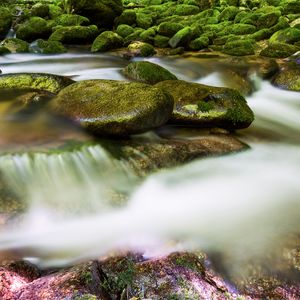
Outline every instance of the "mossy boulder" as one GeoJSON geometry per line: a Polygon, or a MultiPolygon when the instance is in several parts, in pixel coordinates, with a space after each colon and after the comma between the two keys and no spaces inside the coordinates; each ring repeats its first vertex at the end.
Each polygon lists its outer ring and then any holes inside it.
{"type": "Polygon", "coordinates": [[[228,6],[221,12],[218,18],[219,23],[220,22],[227,21],[235,20],[234,19],[238,12],[239,14],[239,8],[238,8],[234,6],[228,6]]]}
{"type": "Polygon", "coordinates": [[[47,91],[54,93],[58,93],[62,89],[75,82],[74,81],[66,77],[51,74],[35,73],[18,73],[14,74],[0,74],[0,89],[9,89],[28,88],[47,91]]]}
{"type": "Polygon", "coordinates": [[[154,37],[154,45],[157,47],[161,48],[165,48],[169,46],[169,39],[170,41],[169,37],[168,37],[161,35],[160,36],[159,34],[154,37]]]}
{"type": "Polygon", "coordinates": [[[97,26],[95,25],[91,25],[89,26],[70,26],[62,27],[58,26],[54,32],[53,32],[49,38],[49,41],[56,41],[60,42],[64,44],[87,44],[91,42],[95,39],[99,32],[97,26]]]}
{"type": "Polygon", "coordinates": [[[38,39],[30,44],[29,48],[29,52],[39,54],[56,54],[63,53],[67,52],[67,50],[61,42],[55,41],[47,41],[42,39],[38,39]]]}
{"type": "Polygon", "coordinates": [[[251,34],[257,31],[257,29],[254,25],[246,24],[234,24],[228,28],[230,33],[236,35],[240,35],[251,34]]]}
{"type": "Polygon", "coordinates": [[[3,55],[11,53],[9,49],[5,47],[0,45],[0,55],[3,55]]]}
{"type": "Polygon", "coordinates": [[[192,37],[193,32],[191,27],[185,27],[177,32],[169,41],[169,45],[173,48],[177,48],[179,46],[187,46],[190,41],[192,37]]]}
{"type": "Polygon", "coordinates": [[[294,67],[292,68],[286,68],[279,71],[274,77],[272,81],[272,84],[282,89],[294,91],[300,91],[300,68],[298,67],[294,67]]]}
{"type": "Polygon", "coordinates": [[[94,41],[92,45],[91,50],[93,52],[102,52],[118,48],[123,46],[123,38],[116,33],[111,31],[104,31],[106,32],[102,32],[94,41]]]}
{"type": "Polygon", "coordinates": [[[152,27],[140,33],[139,37],[141,41],[142,41],[146,42],[151,43],[153,44],[155,35],[156,35],[156,28],[154,27],[152,27]]]}
{"type": "Polygon", "coordinates": [[[57,25],[66,26],[76,26],[80,25],[85,26],[90,24],[90,22],[88,18],[79,15],[73,14],[61,14],[63,15],[59,15],[55,20],[55,21],[57,25]]]}
{"type": "Polygon", "coordinates": [[[297,45],[292,45],[281,43],[273,43],[271,44],[270,44],[264,49],[260,52],[260,55],[263,56],[273,58],[283,58],[288,57],[300,50],[300,47],[296,46],[297,45]]]}
{"type": "Polygon", "coordinates": [[[24,40],[28,42],[31,42],[37,39],[42,38],[48,38],[50,35],[52,30],[47,21],[42,18],[38,17],[33,17],[31,18],[25,22],[19,25],[18,26],[16,32],[16,37],[20,39],[24,40]]]}
{"type": "Polygon", "coordinates": [[[169,80],[158,83],[155,86],[165,90],[173,96],[175,104],[173,114],[170,122],[176,124],[192,125],[202,127],[219,127],[233,129],[245,128],[249,126],[254,119],[253,113],[245,100],[238,91],[232,89],[215,87],[178,80],[169,80]]]}
{"type": "Polygon", "coordinates": [[[147,57],[152,56],[156,54],[156,52],[153,46],[150,44],[143,42],[138,41],[134,42],[127,46],[130,52],[133,56],[147,57]]]}
{"type": "Polygon", "coordinates": [[[183,16],[194,15],[198,13],[199,13],[200,10],[198,6],[192,5],[182,4],[178,4],[180,5],[177,5],[175,10],[174,13],[176,15],[183,16]]]}
{"type": "Polygon", "coordinates": [[[12,53],[25,53],[29,51],[29,43],[26,42],[17,38],[9,38],[2,41],[0,45],[6,48],[12,53]]]}
{"type": "Polygon", "coordinates": [[[178,23],[167,22],[163,22],[159,24],[158,29],[158,34],[166,36],[171,37],[175,34],[180,30],[184,28],[184,27],[182,24],[178,23]]]}
{"type": "Polygon", "coordinates": [[[134,32],[134,28],[129,25],[125,24],[122,24],[118,26],[116,30],[116,33],[120,36],[124,38],[129,35],[133,33],[134,32]]]}
{"type": "Polygon", "coordinates": [[[300,2],[297,0],[284,0],[282,4],[282,8],[283,14],[287,15],[288,14],[299,14],[300,12],[300,2]]]}
{"type": "Polygon", "coordinates": [[[49,4],[49,17],[54,20],[55,19],[59,16],[63,14],[64,13],[61,7],[57,5],[53,4],[49,4]]]}
{"type": "Polygon", "coordinates": [[[145,29],[147,29],[151,27],[153,23],[153,20],[150,14],[142,13],[137,13],[136,16],[136,23],[138,27],[145,29]]]}
{"type": "Polygon", "coordinates": [[[75,83],[61,91],[50,103],[50,107],[53,111],[66,116],[79,122],[85,128],[89,131],[97,135],[104,135],[121,136],[144,132],[150,129],[160,126],[168,121],[172,113],[174,101],[171,95],[164,91],[146,84],[121,81],[105,80],[88,80],[75,83]]]}
{"type": "Polygon", "coordinates": [[[223,53],[236,56],[252,55],[255,53],[254,48],[255,41],[246,39],[244,40],[237,40],[227,41],[222,50],[223,53]]]}
{"type": "Polygon", "coordinates": [[[137,81],[150,84],[154,84],[165,80],[175,80],[178,78],[166,69],[156,64],[149,62],[144,61],[140,61],[138,62],[133,62],[128,65],[124,68],[122,72],[126,77],[131,79],[137,81]]]}
{"type": "Polygon", "coordinates": [[[120,16],[115,19],[115,23],[117,26],[123,24],[132,25],[136,24],[136,18],[137,20],[136,12],[133,10],[124,10],[120,16]]]}
{"type": "Polygon", "coordinates": [[[69,2],[73,9],[74,9],[74,13],[84,16],[88,18],[92,24],[96,24],[100,28],[112,28],[114,23],[114,19],[122,13],[123,7],[122,0],[70,0],[69,2]]]}
{"type": "Polygon", "coordinates": [[[12,17],[11,13],[9,9],[4,7],[0,7],[0,39],[5,38],[6,35],[11,27],[12,23],[12,17]]]}
{"type": "Polygon", "coordinates": [[[269,40],[270,43],[278,43],[293,44],[299,41],[300,41],[300,29],[294,28],[287,28],[278,31],[271,36],[269,40]]]}
{"type": "Polygon", "coordinates": [[[49,5],[41,3],[37,3],[32,6],[30,10],[30,15],[33,16],[42,17],[40,18],[45,18],[49,16],[49,5]]]}
{"type": "Polygon", "coordinates": [[[189,48],[192,50],[200,50],[208,47],[210,41],[208,37],[205,35],[201,36],[200,37],[193,40],[189,43],[189,48]]]}

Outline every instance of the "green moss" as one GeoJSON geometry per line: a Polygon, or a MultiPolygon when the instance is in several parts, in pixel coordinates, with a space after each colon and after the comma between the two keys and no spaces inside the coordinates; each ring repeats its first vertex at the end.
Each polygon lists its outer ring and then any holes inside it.
{"type": "Polygon", "coordinates": [[[153,20],[150,14],[140,13],[136,13],[136,23],[138,27],[145,29],[147,29],[151,27],[153,23],[153,20]]]}
{"type": "Polygon", "coordinates": [[[184,28],[184,26],[182,24],[178,23],[167,22],[163,22],[159,25],[158,30],[158,34],[166,36],[171,37],[175,34],[180,30],[184,28]]]}
{"type": "Polygon", "coordinates": [[[11,53],[9,49],[5,47],[0,45],[0,55],[3,55],[11,53]]]}
{"type": "Polygon", "coordinates": [[[127,48],[136,54],[136,56],[146,57],[153,56],[156,52],[153,46],[147,43],[143,42],[132,42],[127,48]]]}
{"type": "Polygon", "coordinates": [[[102,33],[94,40],[91,49],[92,52],[102,52],[121,47],[123,44],[123,38],[116,33],[115,33],[111,31],[106,31],[102,33]]]}
{"type": "Polygon", "coordinates": [[[48,16],[49,16],[49,6],[46,4],[40,3],[36,3],[38,4],[35,4],[31,7],[30,12],[31,16],[35,16],[39,17],[44,18],[48,16]]]}
{"type": "Polygon", "coordinates": [[[205,35],[202,36],[194,40],[189,43],[189,48],[193,50],[200,50],[206,48],[209,44],[209,38],[205,35]]]}
{"type": "Polygon", "coordinates": [[[0,39],[4,38],[9,30],[12,24],[12,16],[9,10],[9,9],[0,6],[0,39]]]}
{"type": "Polygon", "coordinates": [[[281,43],[272,43],[260,52],[261,57],[262,56],[274,58],[283,58],[288,57],[297,52],[300,51],[300,47],[294,46],[296,45],[292,45],[281,43]]]}
{"type": "Polygon", "coordinates": [[[185,16],[189,15],[193,15],[199,13],[200,10],[198,6],[182,4],[178,5],[177,5],[174,12],[175,15],[185,16]]]}
{"type": "Polygon", "coordinates": [[[141,36],[139,36],[142,41],[152,43],[154,42],[154,38],[156,34],[156,32],[155,28],[151,27],[153,28],[150,28],[144,31],[139,35],[141,36]]]}
{"type": "Polygon", "coordinates": [[[223,48],[222,52],[226,54],[238,56],[251,55],[255,54],[254,49],[255,42],[252,40],[244,39],[246,40],[227,41],[223,48]]]}
{"type": "Polygon", "coordinates": [[[164,68],[156,64],[149,62],[142,61],[140,62],[133,62],[128,65],[123,71],[123,74],[127,77],[134,80],[145,83],[154,84],[161,81],[168,80],[175,80],[177,79],[175,75],[174,75],[164,68]]]}
{"type": "Polygon", "coordinates": [[[280,30],[273,34],[269,40],[270,43],[278,43],[293,44],[296,42],[300,41],[300,29],[294,28],[288,28],[280,30]]]}
{"type": "Polygon", "coordinates": [[[62,14],[55,19],[57,25],[66,26],[74,26],[85,25],[89,25],[90,22],[88,18],[79,15],[71,14],[62,14]]]}
{"type": "Polygon", "coordinates": [[[169,37],[168,37],[161,35],[156,35],[154,38],[154,45],[157,47],[161,48],[165,48],[169,46],[169,37]]]}
{"type": "Polygon", "coordinates": [[[190,27],[185,27],[177,32],[169,41],[169,45],[173,48],[175,48],[179,46],[187,46],[190,41],[192,37],[192,28],[190,27]]]}
{"type": "Polygon", "coordinates": [[[29,52],[33,53],[44,54],[54,54],[63,53],[67,52],[67,50],[63,45],[63,44],[57,41],[47,41],[40,39],[39,39],[34,42],[30,44],[29,48],[29,52]]]}
{"type": "Polygon", "coordinates": [[[133,33],[134,31],[133,27],[129,26],[131,25],[122,24],[118,26],[116,30],[116,33],[120,36],[124,38],[129,35],[133,33]]]}
{"type": "Polygon", "coordinates": [[[140,35],[146,30],[139,28],[135,28],[133,33],[124,38],[124,45],[127,45],[133,41],[139,40],[140,35]]]}
{"type": "Polygon", "coordinates": [[[289,68],[281,70],[273,79],[272,83],[276,86],[285,90],[300,91],[300,72],[299,67],[295,67],[293,68],[289,68]]]}
{"type": "Polygon", "coordinates": [[[133,10],[124,10],[122,14],[118,17],[115,20],[115,24],[118,25],[125,24],[130,25],[134,25],[136,22],[136,17],[137,19],[136,12],[133,10]]]}
{"type": "Polygon", "coordinates": [[[235,17],[239,11],[239,9],[237,7],[233,6],[228,6],[222,11],[218,18],[219,22],[234,20],[235,17]]]}
{"type": "Polygon", "coordinates": [[[15,38],[7,38],[9,39],[5,39],[2,43],[1,41],[1,46],[5,47],[6,48],[12,53],[25,53],[29,51],[29,44],[25,41],[15,38]]]}
{"type": "Polygon", "coordinates": [[[206,101],[202,101],[198,103],[198,109],[202,112],[209,112],[209,111],[214,109],[215,105],[213,101],[209,101],[205,102],[206,101]]]}

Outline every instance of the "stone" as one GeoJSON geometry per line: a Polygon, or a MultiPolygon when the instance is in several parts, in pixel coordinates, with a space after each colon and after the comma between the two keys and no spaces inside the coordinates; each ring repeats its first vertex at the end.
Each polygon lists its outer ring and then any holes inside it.
{"type": "Polygon", "coordinates": [[[171,37],[175,34],[180,30],[184,28],[185,27],[181,24],[179,23],[165,22],[161,22],[158,28],[158,34],[166,36],[171,37]]]}
{"type": "Polygon", "coordinates": [[[78,25],[86,26],[90,24],[90,22],[88,18],[79,15],[73,14],[60,14],[55,20],[55,21],[57,25],[66,26],[80,26],[78,25]]]}
{"type": "Polygon", "coordinates": [[[29,51],[29,43],[28,43],[25,41],[15,38],[8,38],[1,42],[1,46],[5,47],[6,48],[12,53],[25,53],[29,51]]]}
{"type": "Polygon", "coordinates": [[[133,62],[127,65],[122,71],[125,76],[130,79],[136,81],[150,84],[154,84],[165,80],[175,80],[178,78],[177,77],[166,69],[156,64],[149,62],[144,61],[140,61],[138,62],[133,62]]]}
{"type": "Polygon", "coordinates": [[[73,9],[75,14],[78,14],[87,17],[91,23],[96,25],[100,28],[112,28],[115,18],[122,14],[123,8],[122,0],[79,0],[81,1],[75,0],[70,0],[69,2],[73,9]]]}
{"type": "Polygon", "coordinates": [[[89,25],[91,26],[70,26],[62,27],[58,26],[49,38],[49,41],[55,41],[60,42],[64,44],[87,44],[91,42],[95,39],[99,32],[97,26],[93,25],[89,25]]]}
{"type": "Polygon", "coordinates": [[[37,3],[32,6],[30,10],[30,14],[32,17],[35,16],[43,18],[47,18],[45,17],[49,16],[49,5],[41,3],[37,3]]]}
{"type": "Polygon", "coordinates": [[[156,52],[153,46],[147,43],[138,41],[136,42],[134,42],[127,46],[131,55],[135,56],[146,57],[152,56],[156,54],[156,52]]]}
{"type": "Polygon", "coordinates": [[[47,41],[42,39],[38,39],[30,44],[29,47],[29,52],[39,54],[56,54],[63,53],[67,52],[67,50],[63,45],[61,42],[55,41],[47,41]]]}
{"type": "Polygon", "coordinates": [[[299,67],[293,67],[291,68],[285,68],[281,70],[273,77],[272,84],[275,86],[285,90],[296,91],[300,91],[300,71],[299,67]]]}
{"type": "Polygon", "coordinates": [[[0,89],[11,89],[24,88],[28,88],[47,91],[54,93],[58,93],[61,89],[75,82],[67,77],[56,75],[51,74],[35,73],[18,73],[14,74],[0,74],[0,89]]]}
{"type": "Polygon", "coordinates": [[[8,8],[4,7],[0,7],[0,39],[6,38],[5,37],[11,27],[12,23],[12,16],[8,8]]]}
{"type": "Polygon", "coordinates": [[[94,41],[92,45],[91,50],[93,52],[102,52],[110,50],[119,48],[123,46],[123,38],[116,33],[112,31],[104,31],[106,32],[102,32],[94,41]]]}
{"type": "Polygon", "coordinates": [[[296,46],[297,45],[292,45],[281,43],[273,43],[271,44],[270,44],[264,49],[260,52],[260,56],[263,56],[273,58],[283,58],[288,57],[300,50],[300,47],[296,46]]]}
{"type": "Polygon", "coordinates": [[[235,40],[226,42],[222,50],[223,53],[231,55],[240,56],[249,55],[253,55],[254,53],[254,46],[255,42],[253,40],[249,40],[245,39],[246,40],[235,40]]]}
{"type": "Polygon", "coordinates": [[[120,36],[124,38],[129,35],[133,33],[134,31],[133,27],[129,26],[131,25],[124,24],[122,24],[118,26],[116,30],[116,33],[120,36]]]}
{"type": "Polygon", "coordinates": [[[49,107],[55,112],[70,118],[78,122],[91,133],[98,135],[105,136],[109,135],[114,136],[121,136],[144,132],[153,128],[159,127],[168,121],[172,113],[173,107],[173,99],[171,95],[161,89],[144,84],[121,81],[105,80],[88,80],[78,82],[62,90],[50,103],[49,107]]]}
{"type": "Polygon", "coordinates": [[[173,114],[170,123],[203,127],[219,127],[229,129],[239,129],[248,127],[254,119],[253,113],[248,106],[246,101],[238,91],[228,88],[222,88],[209,86],[195,83],[191,83],[180,80],[167,80],[156,84],[155,86],[165,90],[173,96],[175,104],[173,114]]]}
{"type": "Polygon", "coordinates": [[[169,41],[169,45],[173,48],[177,48],[179,46],[185,46],[190,42],[192,35],[192,31],[191,27],[185,27],[177,32],[169,41]]]}
{"type": "Polygon", "coordinates": [[[278,31],[271,36],[269,40],[269,43],[276,43],[293,44],[299,41],[300,41],[300,29],[294,28],[287,28],[278,31]]]}
{"type": "Polygon", "coordinates": [[[11,53],[9,49],[3,46],[0,46],[0,55],[3,55],[11,53]]]}

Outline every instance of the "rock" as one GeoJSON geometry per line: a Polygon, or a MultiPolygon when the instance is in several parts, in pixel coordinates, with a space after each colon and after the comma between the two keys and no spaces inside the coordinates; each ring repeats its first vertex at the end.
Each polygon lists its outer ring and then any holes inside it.
{"type": "MultiPolygon", "coordinates": [[[[9,49],[3,46],[0,46],[0,55],[3,55],[11,53],[9,49]]],[[[0,73],[1,75],[1,71],[0,73]]]]}
{"type": "Polygon", "coordinates": [[[9,50],[9,52],[14,53],[25,53],[29,51],[29,43],[26,42],[17,38],[8,38],[1,42],[1,46],[2,46],[9,50]]]}
{"type": "Polygon", "coordinates": [[[49,16],[49,5],[41,3],[37,3],[32,6],[30,10],[30,14],[33,18],[34,16],[44,18],[48,16],[49,16]]]}
{"type": "Polygon", "coordinates": [[[189,27],[185,27],[177,32],[169,41],[169,45],[173,48],[177,48],[179,46],[185,46],[188,44],[192,37],[192,29],[189,27]]]}
{"type": "Polygon", "coordinates": [[[288,14],[299,14],[300,12],[300,5],[299,1],[295,0],[284,0],[282,4],[282,10],[283,14],[287,15],[288,14]]]}
{"type": "Polygon", "coordinates": [[[181,24],[179,23],[165,22],[161,22],[158,28],[158,33],[161,35],[168,36],[166,37],[171,37],[179,31],[185,27],[181,24]]]}
{"type": "Polygon", "coordinates": [[[283,58],[288,57],[300,50],[300,47],[293,45],[286,44],[282,43],[274,43],[270,44],[264,49],[260,52],[260,56],[262,56],[274,58],[283,58]]]}
{"type": "Polygon", "coordinates": [[[90,24],[90,22],[88,18],[79,15],[73,14],[60,14],[55,20],[55,23],[56,21],[57,25],[66,26],[81,26],[79,25],[85,26],[90,24]]]}
{"type": "Polygon", "coordinates": [[[150,14],[142,13],[136,13],[136,23],[138,27],[145,29],[147,29],[151,27],[153,23],[153,20],[150,14]]]}
{"type": "Polygon", "coordinates": [[[192,50],[200,50],[208,47],[209,43],[210,42],[208,37],[204,35],[200,37],[195,39],[189,43],[189,48],[192,50]]]}
{"type": "Polygon", "coordinates": [[[131,79],[137,81],[150,84],[154,84],[165,80],[176,80],[177,78],[176,76],[171,73],[166,69],[156,64],[149,62],[144,61],[140,61],[138,62],[133,62],[129,64],[123,69],[123,73],[126,77],[131,79]]]}
{"type": "Polygon", "coordinates": [[[272,81],[273,85],[282,89],[294,91],[300,91],[300,71],[299,67],[295,67],[291,68],[287,67],[279,71],[274,77],[272,81]]]}
{"type": "Polygon", "coordinates": [[[75,82],[74,81],[66,77],[51,74],[35,73],[18,73],[14,74],[0,74],[0,89],[9,89],[28,88],[47,91],[54,93],[58,93],[62,89],[71,84],[75,82]]]}
{"type": "Polygon", "coordinates": [[[64,13],[61,7],[57,5],[53,4],[49,4],[49,14],[50,18],[54,20],[55,19],[59,16],[63,14],[64,13]]]}
{"type": "Polygon", "coordinates": [[[110,135],[117,136],[128,135],[143,132],[153,128],[158,127],[167,122],[172,113],[173,107],[173,99],[169,94],[157,88],[145,84],[120,81],[106,80],[88,80],[75,83],[61,91],[50,103],[50,107],[53,111],[80,122],[81,125],[89,131],[97,135],[110,135]]]}
{"type": "Polygon", "coordinates": [[[11,27],[12,23],[12,16],[9,10],[5,7],[0,7],[0,17],[1,15],[0,22],[0,39],[6,38],[5,37],[11,27]]]}
{"type": "Polygon", "coordinates": [[[120,16],[115,19],[115,23],[117,26],[122,24],[131,25],[137,24],[136,23],[136,18],[137,20],[136,12],[132,10],[124,10],[120,16]]]}
{"type": "Polygon", "coordinates": [[[51,27],[49,26],[47,21],[39,17],[33,17],[31,18],[25,22],[19,25],[18,26],[16,32],[16,37],[22,40],[24,40],[28,42],[31,42],[37,39],[42,38],[47,38],[50,36],[51,32],[51,27]]]}
{"type": "Polygon", "coordinates": [[[164,48],[169,46],[169,37],[164,36],[160,35],[156,35],[154,38],[154,43],[155,47],[164,48]]]}
{"type": "Polygon", "coordinates": [[[37,40],[30,44],[29,48],[29,52],[39,54],[54,54],[63,53],[67,52],[67,50],[63,45],[63,44],[57,41],[47,41],[40,39],[37,40]]]}
{"type": "Polygon", "coordinates": [[[246,40],[241,40],[227,41],[222,50],[223,53],[231,55],[240,56],[249,55],[253,55],[254,53],[254,41],[245,39],[246,40]]]}
{"type": "Polygon", "coordinates": [[[154,42],[154,38],[156,34],[156,28],[154,27],[152,27],[148,29],[143,31],[142,33],[141,31],[140,37],[139,35],[140,40],[145,42],[153,44],[154,42]]]}
{"type": "Polygon", "coordinates": [[[133,33],[134,31],[133,27],[129,26],[131,25],[122,24],[118,26],[116,30],[116,33],[120,36],[124,38],[129,35],[133,33]]]}
{"type": "Polygon", "coordinates": [[[194,5],[180,4],[176,6],[174,14],[176,15],[183,16],[194,15],[200,12],[199,7],[198,7],[194,5]]]}
{"type": "Polygon", "coordinates": [[[239,9],[237,7],[233,6],[228,6],[222,11],[218,18],[219,23],[220,22],[234,20],[235,17],[239,11],[239,9]]]}
{"type": "Polygon", "coordinates": [[[54,32],[53,32],[49,38],[49,41],[56,41],[60,42],[64,44],[87,44],[91,42],[95,39],[99,32],[96,25],[91,25],[89,26],[75,26],[57,27],[54,32]]]}
{"type": "Polygon", "coordinates": [[[134,42],[129,45],[128,48],[130,52],[131,55],[134,56],[147,57],[152,56],[156,54],[156,52],[153,46],[147,43],[137,41],[139,42],[134,42]]]}
{"type": "Polygon", "coordinates": [[[218,127],[232,129],[246,128],[251,124],[254,118],[253,113],[240,93],[232,89],[226,88],[213,87],[200,84],[181,81],[168,80],[158,83],[155,86],[165,90],[173,96],[175,104],[173,114],[170,122],[176,124],[192,125],[202,127],[218,127]]]}
{"type": "Polygon", "coordinates": [[[123,46],[123,38],[116,33],[115,33],[112,31],[104,31],[106,32],[102,32],[94,41],[92,45],[91,50],[93,52],[104,52],[110,50],[119,48],[123,46]]]}
{"type": "Polygon", "coordinates": [[[69,0],[70,4],[74,10],[74,13],[84,16],[88,18],[92,24],[96,24],[100,28],[112,28],[114,23],[114,19],[122,13],[123,9],[122,0],[80,0],[82,1],[74,0],[69,0]]]}
{"type": "Polygon", "coordinates": [[[276,43],[293,44],[299,41],[300,41],[300,29],[294,28],[288,28],[280,30],[273,34],[269,40],[269,43],[276,43]]]}

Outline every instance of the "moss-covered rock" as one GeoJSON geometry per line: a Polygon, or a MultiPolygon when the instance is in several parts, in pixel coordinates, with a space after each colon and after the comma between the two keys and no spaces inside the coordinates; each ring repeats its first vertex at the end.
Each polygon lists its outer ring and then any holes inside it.
{"type": "Polygon", "coordinates": [[[115,23],[117,26],[123,24],[132,25],[136,24],[136,17],[137,19],[136,12],[133,10],[124,10],[120,16],[115,19],[115,23]]]}
{"type": "Polygon", "coordinates": [[[249,40],[245,39],[246,40],[239,40],[227,41],[223,48],[222,52],[226,54],[238,56],[251,55],[255,54],[254,53],[254,46],[255,42],[253,40],[249,40]]]}
{"type": "Polygon", "coordinates": [[[90,22],[88,18],[79,15],[73,14],[60,14],[55,20],[55,21],[57,25],[66,26],[77,26],[81,25],[84,26],[89,25],[90,22]]]}
{"type": "Polygon", "coordinates": [[[185,27],[181,24],[179,23],[165,22],[161,22],[158,28],[158,34],[166,36],[171,37],[175,34],[180,30],[184,28],[185,27]]]}
{"type": "Polygon", "coordinates": [[[6,48],[12,53],[25,53],[29,51],[29,43],[28,43],[25,41],[15,38],[9,38],[2,41],[0,45],[6,48]]]}
{"type": "Polygon", "coordinates": [[[6,34],[7,34],[12,24],[12,16],[9,9],[8,9],[4,7],[0,7],[0,39],[5,38],[6,34]]]}
{"type": "Polygon", "coordinates": [[[154,45],[157,47],[161,48],[165,48],[169,46],[169,37],[168,37],[161,35],[156,35],[154,38],[154,45]]]}
{"type": "Polygon", "coordinates": [[[204,35],[197,38],[195,39],[189,43],[189,48],[192,50],[200,50],[206,48],[209,44],[210,40],[209,39],[206,35],[204,35]]]}
{"type": "Polygon", "coordinates": [[[123,69],[123,73],[126,77],[131,79],[137,81],[150,84],[154,84],[165,80],[175,80],[177,79],[175,75],[174,75],[166,69],[156,64],[150,62],[140,61],[138,62],[133,62],[123,69]]]}
{"type": "Polygon", "coordinates": [[[300,91],[300,71],[299,67],[294,67],[292,68],[285,68],[281,70],[274,77],[272,81],[272,84],[282,89],[294,91],[300,91]]]}
{"type": "Polygon", "coordinates": [[[38,17],[33,17],[31,18],[25,22],[19,25],[18,26],[16,32],[16,37],[23,40],[30,42],[40,38],[47,38],[50,36],[51,32],[51,28],[49,25],[47,21],[42,18],[38,17]]]}
{"type": "Polygon", "coordinates": [[[261,57],[262,56],[274,58],[283,58],[288,57],[300,50],[300,47],[296,46],[297,45],[292,45],[281,43],[273,43],[271,44],[270,44],[264,49],[260,52],[261,57]]]}
{"type": "Polygon", "coordinates": [[[150,14],[142,13],[137,13],[136,16],[136,23],[138,27],[145,29],[147,29],[151,27],[153,23],[153,20],[150,14]]]}
{"type": "Polygon", "coordinates": [[[238,35],[252,34],[252,33],[256,32],[257,29],[256,28],[254,25],[246,24],[234,24],[228,28],[231,34],[238,35]]]}
{"type": "Polygon", "coordinates": [[[199,13],[200,10],[198,6],[192,5],[182,4],[180,5],[181,4],[177,5],[175,10],[174,13],[176,15],[184,16],[193,15],[199,13]]]}
{"type": "Polygon", "coordinates": [[[173,48],[175,48],[179,46],[186,46],[190,41],[191,40],[193,31],[192,31],[191,27],[185,27],[177,32],[169,41],[169,45],[173,48]]]}
{"type": "Polygon", "coordinates": [[[150,44],[144,42],[136,41],[138,42],[134,42],[127,46],[130,52],[133,56],[147,57],[152,56],[156,54],[156,52],[153,46],[150,44]]]}
{"type": "Polygon", "coordinates": [[[102,33],[94,40],[91,49],[92,52],[102,52],[121,47],[123,44],[123,38],[116,33],[115,33],[111,31],[106,31],[102,33]]]}
{"type": "Polygon", "coordinates": [[[228,6],[222,11],[218,18],[219,22],[234,20],[235,18],[235,17],[239,11],[239,9],[237,7],[233,6],[228,6]]]}
{"type": "Polygon", "coordinates": [[[133,27],[129,26],[131,25],[124,24],[122,24],[118,26],[116,30],[116,33],[120,36],[124,38],[129,35],[133,33],[134,31],[133,27]]]}
{"type": "Polygon", "coordinates": [[[96,24],[100,28],[112,28],[115,18],[121,14],[123,10],[122,0],[79,0],[81,1],[75,0],[69,0],[70,4],[74,10],[74,13],[84,16],[88,18],[92,24],[96,24]]]}
{"type": "Polygon", "coordinates": [[[300,4],[298,0],[284,0],[282,4],[282,8],[283,14],[287,15],[288,14],[296,14],[300,13],[300,4]]]}
{"type": "Polygon", "coordinates": [[[0,55],[3,55],[11,53],[9,49],[5,47],[0,45],[0,55]]]}
{"type": "Polygon", "coordinates": [[[198,126],[203,127],[219,127],[233,129],[246,128],[251,124],[254,118],[253,113],[240,93],[232,89],[213,87],[195,83],[191,83],[183,81],[175,81],[167,80],[154,85],[165,90],[173,96],[175,104],[173,114],[170,122],[176,124],[181,124],[198,126]]]}
{"type": "Polygon", "coordinates": [[[39,39],[30,44],[29,48],[29,52],[33,53],[44,54],[56,54],[63,53],[67,52],[67,50],[61,42],[55,41],[48,41],[41,39],[39,39]]]}
{"type": "Polygon", "coordinates": [[[140,28],[134,28],[134,32],[124,38],[124,45],[127,45],[134,41],[140,40],[140,36],[144,31],[145,33],[145,30],[140,28]]]}
{"type": "Polygon", "coordinates": [[[278,43],[293,44],[299,41],[300,41],[300,29],[294,28],[288,28],[280,30],[273,34],[269,40],[270,43],[278,43]]]}
{"type": "Polygon", "coordinates": [[[49,41],[56,41],[60,42],[64,44],[87,44],[91,42],[95,39],[99,32],[97,26],[95,25],[91,25],[89,26],[70,26],[62,27],[58,26],[54,32],[53,32],[49,38],[49,41]]]}
{"type": "Polygon", "coordinates": [[[154,42],[154,38],[156,34],[156,28],[154,27],[152,27],[148,29],[142,32],[141,32],[140,36],[139,36],[142,41],[152,43],[154,42]]]}
{"type": "Polygon", "coordinates": [[[61,91],[50,103],[52,110],[77,121],[85,128],[89,131],[97,135],[110,135],[119,136],[143,132],[161,125],[168,121],[172,113],[173,107],[173,99],[171,95],[157,88],[145,84],[120,81],[104,80],[89,80],[75,83],[61,91]]]}
{"type": "Polygon", "coordinates": [[[55,19],[59,16],[63,14],[64,13],[61,7],[57,5],[53,4],[49,4],[49,17],[54,20],[55,19]]]}
{"type": "Polygon", "coordinates": [[[36,3],[38,4],[35,4],[31,7],[30,12],[31,16],[35,16],[39,17],[44,18],[48,16],[49,16],[49,5],[41,3],[36,3]]]}
{"type": "Polygon", "coordinates": [[[0,89],[10,89],[25,88],[29,88],[48,91],[54,93],[58,93],[62,89],[75,82],[74,81],[66,77],[51,74],[35,73],[18,73],[14,74],[0,74],[0,89]]]}

